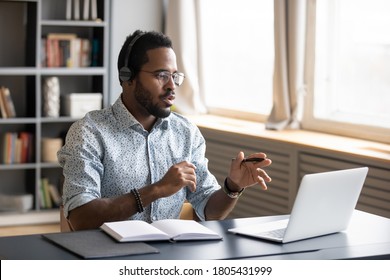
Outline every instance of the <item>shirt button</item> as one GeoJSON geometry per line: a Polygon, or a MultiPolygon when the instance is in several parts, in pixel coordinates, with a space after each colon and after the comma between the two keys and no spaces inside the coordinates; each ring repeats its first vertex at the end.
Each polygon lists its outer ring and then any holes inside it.
{"type": "Polygon", "coordinates": [[[156,216],[153,216],[152,219],[153,220],[155,221],[157,219],[156,216]]]}

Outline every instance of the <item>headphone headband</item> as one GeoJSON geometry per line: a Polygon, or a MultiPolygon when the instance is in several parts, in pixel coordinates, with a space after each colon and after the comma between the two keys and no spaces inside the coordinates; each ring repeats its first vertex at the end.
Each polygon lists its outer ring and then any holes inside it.
{"type": "Polygon", "coordinates": [[[131,80],[133,73],[133,72],[128,65],[129,60],[133,46],[139,38],[143,36],[145,33],[141,32],[143,33],[138,34],[135,38],[134,37],[128,46],[125,58],[125,62],[123,66],[120,70],[119,73],[119,77],[121,81],[127,81],[131,80]]]}

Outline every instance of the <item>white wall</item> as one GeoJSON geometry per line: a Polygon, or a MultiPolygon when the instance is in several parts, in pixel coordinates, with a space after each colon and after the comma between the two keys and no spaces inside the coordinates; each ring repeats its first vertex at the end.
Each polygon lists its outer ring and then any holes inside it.
{"type": "Polygon", "coordinates": [[[163,27],[164,7],[164,0],[111,0],[111,8],[110,41],[110,53],[109,62],[110,66],[109,85],[109,102],[112,103],[117,99],[121,92],[121,88],[119,84],[117,65],[117,60],[119,52],[127,36],[138,29],[147,31],[148,30],[162,31],[163,27]]]}

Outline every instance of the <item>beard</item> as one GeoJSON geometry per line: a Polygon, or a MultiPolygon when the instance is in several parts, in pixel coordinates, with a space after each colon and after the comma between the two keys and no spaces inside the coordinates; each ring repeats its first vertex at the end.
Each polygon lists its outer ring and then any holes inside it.
{"type": "MultiPolygon", "coordinates": [[[[159,106],[158,102],[154,103],[153,102],[153,98],[152,93],[144,88],[139,80],[138,80],[136,85],[135,92],[135,98],[140,105],[150,114],[156,117],[157,118],[165,118],[169,116],[171,112],[171,111],[170,107],[165,107],[159,106]]],[[[164,96],[167,96],[173,94],[173,92],[168,90],[164,96]]]]}

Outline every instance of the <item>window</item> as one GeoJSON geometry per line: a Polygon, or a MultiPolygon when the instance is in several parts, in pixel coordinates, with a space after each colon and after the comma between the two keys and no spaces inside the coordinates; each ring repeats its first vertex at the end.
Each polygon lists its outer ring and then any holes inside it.
{"type": "Polygon", "coordinates": [[[200,2],[201,33],[201,57],[203,90],[207,107],[213,114],[217,111],[223,114],[249,117],[253,116],[260,120],[259,115],[263,115],[263,121],[272,109],[272,91],[274,59],[274,21],[273,0],[260,1],[256,0],[204,0],[200,2]]]}
{"type": "Polygon", "coordinates": [[[306,105],[307,115],[304,121],[304,127],[341,134],[374,140],[390,142],[390,34],[389,30],[390,22],[390,1],[386,0],[315,0],[315,5],[315,25],[313,45],[314,49],[314,64],[312,68],[314,72],[313,78],[309,87],[310,102],[306,105]]]}

